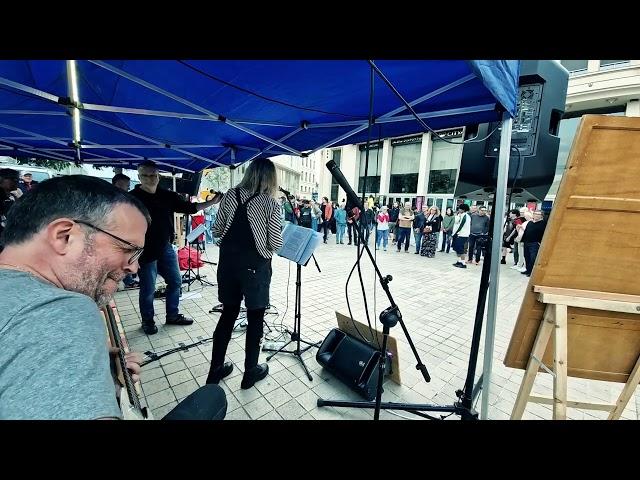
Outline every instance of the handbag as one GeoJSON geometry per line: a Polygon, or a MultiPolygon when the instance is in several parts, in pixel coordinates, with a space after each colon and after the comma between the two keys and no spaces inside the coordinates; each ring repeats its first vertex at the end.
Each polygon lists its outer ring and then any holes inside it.
{"type": "Polygon", "coordinates": [[[430,226],[426,226],[425,228],[424,226],[423,233],[431,233],[432,231],[432,227],[430,226]]]}

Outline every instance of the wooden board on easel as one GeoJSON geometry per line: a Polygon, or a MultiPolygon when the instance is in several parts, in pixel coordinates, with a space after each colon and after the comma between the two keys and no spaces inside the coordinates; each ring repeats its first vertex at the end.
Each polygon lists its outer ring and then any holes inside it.
{"type": "MultiPolygon", "coordinates": [[[[533,286],[590,291],[604,298],[611,295],[640,295],[640,195],[640,118],[584,115],[577,132],[546,231],[504,361],[507,367],[526,368],[545,308],[533,290],[533,286]]],[[[640,319],[636,314],[569,306],[567,314],[567,376],[627,383],[640,354],[640,319]]],[[[550,341],[541,360],[548,367],[552,367],[554,344],[550,341]]]]}
{"type": "MultiPolygon", "coordinates": [[[[336,316],[339,329],[358,339],[365,338],[372,343],[373,339],[369,326],[361,322],[352,319],[336,311],[336,316]]],[[[396,339],[390,335],[388,335],[387,350],[392,353],[392,372],[388,377],[400,386],[401,384],[399,359],[396,339]]],[[[383,339],[383,333],[375,329],[378,344],[374,342],[375,345],[382,345],[383,339]]]]}

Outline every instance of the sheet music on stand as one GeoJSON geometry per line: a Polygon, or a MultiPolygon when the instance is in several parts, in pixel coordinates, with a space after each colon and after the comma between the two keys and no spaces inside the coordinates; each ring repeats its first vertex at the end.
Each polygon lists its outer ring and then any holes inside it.
{"type": "Polygon", "coordinates": [[[283,245],[277,253],[278,255],[301,265],[305,265],[311,257],[314,251],[320,243],[322,238],[322,234],[309,228],[303,227],[289,223],[285,227],[282,233],[283,245]]]}
{"type": "Polygon", "coordinates": [[[206,225],[204,224],[200,224],[200,225],[191,231],[187,236],[187,242],[190,244],[195,242],[199,236],[205,233],[206,229],[206,225]]]}

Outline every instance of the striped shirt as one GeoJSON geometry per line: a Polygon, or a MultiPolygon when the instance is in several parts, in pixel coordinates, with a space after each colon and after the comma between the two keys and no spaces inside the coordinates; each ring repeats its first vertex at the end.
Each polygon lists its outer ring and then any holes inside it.
{"type": "MultiPolygon", "coordinates": [[[[247,215],[258,253],[265,258],[271,258],[273,253],[279,250],[282,245],[281,224],[280,216],[281,208],[274,198],[266,194],[260,194],[252,199],[247,206],[247,215]]],[[[214,237],[219,239],[218,246],[231,226],[237,207],[236,191],[238,186],[229,190],[224,196],[221,202],[213,229],[214,237]]],[[[253,195],[249,191],[239,188],[240,197],[243,203],[253,195]]]]}

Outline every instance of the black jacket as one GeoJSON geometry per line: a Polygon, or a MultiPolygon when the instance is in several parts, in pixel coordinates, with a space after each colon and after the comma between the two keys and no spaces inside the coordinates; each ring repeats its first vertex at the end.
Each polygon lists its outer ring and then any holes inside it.
{"type": "Polygon", "coordinates": [[[431,226],[432,230],[431,229],[431,233],[436,233],[440,231],[442,223],[442,216],[440,215],[436,215],[431,221],[427,221],[427,217],[425,217],[425,226],[431,226]]]}
{"type": "Polygon", "coordinates": [[[198,210],[197,204],[188,202],[184,200],[175,192],[157,187],[156,193],[152,194],[142,190],[138,184],[130,193],[141,201],[148,210],[151,217],[151,223],[148,228],[145,237],[145,245],[144,252],[140,258],[140,264],[147,263],[157,260],[160,254],[167,243],[172,243],[174,238],[174,222],[173,213],[195,214],[198,210]]]}
{"type": "Polygon", "coordinates": [[[416,228],[422,230],[425,226],[426,218],[423,212],[421,211],[420,213],[416,214],[414,219],[413,222],[413,228],[416,229],[416,228]]]}
{"type": "Polygon", "coordinates": [[[397,222],[397,221],[399,214],[400,209],[398,208],[390,208],[389,211],[389,221],[392,222],[397,222]]]}

